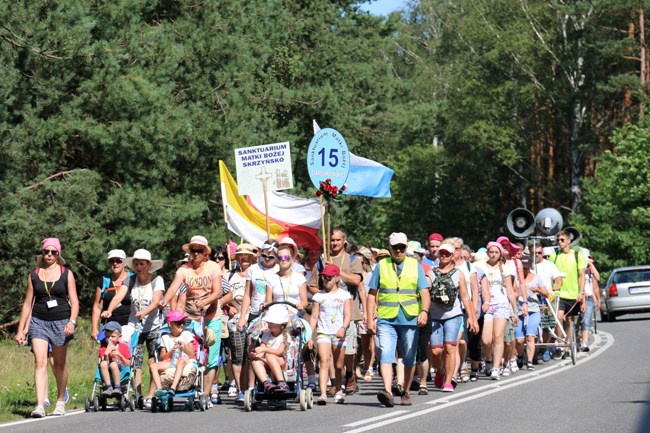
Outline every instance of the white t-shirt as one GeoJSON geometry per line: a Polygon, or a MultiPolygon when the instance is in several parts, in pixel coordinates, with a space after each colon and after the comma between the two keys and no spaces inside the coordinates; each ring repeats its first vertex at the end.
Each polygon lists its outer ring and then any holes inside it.
{"type": "Polygon", "coordinates": [[[163,334],[161,338],[161,342],[160,346],[165,348],[168,352],[172,350],[174,346],[177,342],[181,342],[184,344],[186,344],[194,341],[194,338],[191,332],[183,330],[178,337],[174,337],[170,334],[163,334]]]}
{"type": "Polygon", "coordinates": [[[482,269],[485,273],[488,283],[490,295],[490,305],[507,304],[509,303],[506,287],[503,282],[508,276],[513,276],[511,267],[502,266],[503,272],[503,276],[498,264],[493,267],[486,263],[482,269]]]}
{"type": "Polygon", "coordinates": [[[465,278],[466,286],[470,300],[472,299],[472,297],[470,277],[472,273],[476,274],[477,270],[475,266],[471,263],[466,261],[460,265],[455,267],[462,272],[465,278]]]}
{"type": "Polygon", "coordinates": [[[262,334],[261,341],[263,343],[268,347],[272,349],[279,349],[285,341],[285,337],[284,339],[285,333],[283,332],[277,336],[273,336],[269,329],[262,334]]]}
{"type": "MultiPolygon", "coordinates": [[[[267,284],[272,292],[272,301],[286,301],[295,304],[300,303],[300,288],[302,285],[306,285],[306,280],[304,275],[296,272],[291,272],[289,276],[280,277],[280,275],[276,273],[268,277],[267,284]]],[[[294,310],[292,308],[287,306],[290,310],[294,310]]]]}
{"type": "MultiPolygon", "coordinates": [[[[232,292],[233,298],[233,302],[239,310],[241,309],[242,303],[246,288],[246,282],[251,279],[251,270],[250,266],[246,273],[242,275],[238,272],[228,272],[223,274],[222,285],[222,296],[232,292]]],[[[233,318],[239,318],[241,314],[241,310],[233,318]]]]}
{"type": "Polygon", "coordinates": [[[536,267],[531,267],[531,271],[532,271],[542,279],[544,286],[548,291],[552,290],[554,280],[561,276],[561,273],[556,265],[548,260],[543,259],[541,263],[537,263],[536,267]]]}
{"type": "MultiPolygon", "coordinates": [[[[131,313],[129,319],[129,324],[136,328],[138,320],[134,314],[145,309],[151,305],[153,298],[154,292],[164,292],[165,288],[163,279],[159,276],[155,277],[151,282],[143,286],[138,283],[137,276],[134,276],[135,280],[135,284],[130,292],[131,300],[131,313]]],[[[142,332],[148,332],[157,329],[161,326],[158,310],[154,310],[146,316],[142,322],[142,332]]]]}
{"type": "Polygon", "coordinates": [[[318,333],[333,335],[343,326],[344,320],[344,307],[345,301],[353,299],[349,292],[339,289],[334,292],[330,292],[322,291],[314,295],[313,302],[319,304],[319,313],[317,329],[318,333]]]}
{"type": "Polygon", "coordinates": [[[252,293],[250,310],[250,314],[258,315],[260,311],[260,305],[265,302],[266,298],[267,283],[267,279],[278,271],[279,267],[277,264],[271,268],[264,268],[260,265],[258,263],[251,265],[249,274],[252,286],[252,293]]]}

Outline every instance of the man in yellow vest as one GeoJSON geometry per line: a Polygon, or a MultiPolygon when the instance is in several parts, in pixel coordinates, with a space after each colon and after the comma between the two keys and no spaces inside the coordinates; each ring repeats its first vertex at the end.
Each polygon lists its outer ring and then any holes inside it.
{"type": "Polygon", "coordinates": [[[368,331],[378,335],[380,352],[380,370],[385,388],[377,393],[378,400],[387,407],[393,407],[395,394],[401,397],[400,404],[407,406],[412,404],[408,390],[413,378],[418,340],[418,326],[424,326],[429,319],[428,314],[430,303],[429,284],[422,267],[416,259],[406,256],[407,238],[404,233],[392,233],[389,238],[390,250],[390,257],[381,260],[374,269],[370,280],[366,316],[368,320],[368,331]],[[393,373],[392,364],[396,362],[395,354],[398,342],[404,365],[404,383],[399,383],[393,386],[393,373]],[[370,319],[377,316],[376,324],[370,319]]]}

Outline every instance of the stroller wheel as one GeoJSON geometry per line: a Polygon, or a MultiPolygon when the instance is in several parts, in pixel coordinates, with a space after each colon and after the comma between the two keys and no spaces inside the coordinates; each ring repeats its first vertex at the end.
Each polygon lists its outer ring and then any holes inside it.
{"type": "Polygon", "coordinates": [[[305,411],[308,409],[307,400],[307,393],[305,389],[301,389],[299,393],[299,403],[301,411],[305,411]]]}
{"type": "Polygon", "coordinates": [[[158,398],[154,396],[151,401],[151,409],[152,413],[154,413],[158,411],[159,400],[158,398]]]}
{"type": "Polygon", "coordinates": [[[313,395],[313,391],[311,388],[307,388],[306,390],[307,406],[308,409],[312,409],[313,407],[314,402],[313,395]]]}
{"type": "Polygon", "coordinates": [[[144,409],[144,397],[141,395],[140,394],[137,398],[137,406],[140,410],[144,409]]]}
{"type": "Polygon", "coordinates": [[[167,399],[166,411],[168,412],[172,412],[173,410],[173,397],[172,399],[171,397],[167,399]]]}
{"type": "Polygon", "coordinates": [[[244,394],[244,408],[246,412],[249,412],[253,410],[253,406],[252,402],[253,398],[251,390],[246,390],[244,394]]]}
{"type": "Polygon", "coordinates": [[[189,412],[190,411],[194,411],[195,407],[194,402],[195,404],[194,397],[195,396],[189,396],[187,400],[186,406],[189,412]]]}
{"type": "Polygon", "coordinates": [[[86,396],[84,404],[85,412],[90,412],[91,406],[91,402],[90,397],[86,396]]]}
{"type": "Polygon", "coordinates": [[[124,412],[126,409],[127,404],[127,400],[125,396],[123,394],[119,399],[119,407],[122,412],[124,412]]]}
{"type": "Polygon", "coordinates": [[[134,412],[137,404],[135,395],[132,395],[129,400],[129,408],[131,412],[134,412]]]}
{"type": "Polygon", "coordinates": [[[103,396],[99,398],[102,411],[105,411],[107,406],[107,401],[106,397],[103,397],[103,396]]]}

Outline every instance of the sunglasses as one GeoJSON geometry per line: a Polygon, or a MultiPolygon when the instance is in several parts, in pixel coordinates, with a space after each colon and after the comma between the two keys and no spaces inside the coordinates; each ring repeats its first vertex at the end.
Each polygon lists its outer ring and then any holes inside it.
{"type": "Polygon", "coordinates": [[[223,256],[218,256],[215,258],[219,261],[224,261],[225,259],[225,257],[223,256]]]}
{"type": "Polygon", "coordinates": [[[108,260],[108,263],[112,265],[115,264],[120,264],[124,261],[122,259],[116,258],[112,258],[108,260]]]}
{"type": "Polygon", "coordinates": [[[260,258],[261,257],[266,260],[274,260],[278,257],[271,255],[260,254],[260,258]]]}
{"type": "Polygon", "coordinates": [[[447,252],[449,251],[443,250],[438,252],[439,256],[444,257],[448,257],[452,255],[452,253],[447,252]]]}
{"type": "Polygon", "coordinates": [[[397,250],[402,251],[406,250],[406,245],[402,244],[396,244],[398,245],[393,245],[390,247],[394,250],[397,250]]]}
{"type": "Polygon", "coordinates": [[[293,258],[289,255],[281,255],[283,256],[278,256],[278,259],[281,261],[289,261],[293,258]]]}
{"type": "Polygon", "coordinates": [[[334,278],[336,277],[333,276],[321,275],[321,278],[325,281],[329,281],[333,279],[334,278]]]}
{"type": "Polygon", "coordinates": [[[182,321],[171,322],[171,324],[173,324],[177,326],[185,326],[185,322],[184,320],[182,321]]]}
{"type": "Polygon", "coordinates": [[[566,242],[569,240],[565,238],[558,238],[557,241],[560,242],[566,242]]]}
{"type": "Polygon", "coordinates": [[[47,249],[43,249],[42,251],[42,255],[45,256],[46,256],[50,254],[54,256],[58,256],[59,252],[59,251],[52,249],[51,250],[47,249]]]}
{"type": "Polygon", "coordinates": [[[204,254],[205,252],[205,250],[204,249],[192,248],[190,249],[190,253],[199,254],[204,254]]]}

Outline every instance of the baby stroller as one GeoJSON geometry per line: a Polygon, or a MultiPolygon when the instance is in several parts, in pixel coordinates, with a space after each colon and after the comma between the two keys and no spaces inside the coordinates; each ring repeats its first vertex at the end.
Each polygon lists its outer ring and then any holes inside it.
{"type": "MultiPolygon", "coordinates": [[[[86,412],[97,412],[99,409],[106,410],[109,399],[115,399],[115,405],[123,412],[128,407],[132,413],[135,410],[138,400],[135,390],[134,381],[135,371],[131,367],[127,367],[121,370],[120,377],[121,394],[118,396],[108,396],[103,393],[107,388],[102,379],[100,372],[100,365],[101,359],[98,359],[91,395],[86,397],[84,406],[86,412]]],[[[130,338],[129,348],[132,354],[137,344],[142,327],[139,323],[130,338]]],[[[101,343],[104,343],[106,338],[103,328],[96,339],[101,343]]]]}
{"type": "MultiPolygon", "coordinates": [[[[185,401],[185,408],[190,411],[197,409],[204,411],[208,409],[209,395],[203,393],[205,367],[207,360],[207,347],[204,347],[203,322],[203,314],[199,325],[187,328],[194,334],[194,345],[196,352],[196,358],[186,365],[187,374],[184,374],[180,382],[174,395],[165,394],[160,396],[154,396],[151,401],[151,408],[152,412],[172,412],[175,400],[185,401]]],[[[163,388],[167,389],[171,386],[173,379],[173,372],[166,372],[161,375],[161,381],[163,388]]],[[[166,323],[161,330],[161,334],[170,333],[169,327],[166,323]]]]}
{"type": "MultiPolygon", "coordinates": [[[[256,378],[253,390],[246,390],[244,394],[244,411],[249,412],[258,408],[262,401],[275,404],[276,408],[286,407],[288,400],[299,404],[302,411],[313,408],[313,392],[311,388],[303,389],[302,379],[303,375],[302,352],[303,345],[311,339],[311,329],[308,323],[296,315],[290,315],[286,330],[290,339],[287,350],[287,367],[283,373],[288,389],[285,393],[274,391],[265,393],[263,383],[256,378]]],[[[259,345],[262,334],[267,328],[264,318],[271,306],[284,304],[296,308],[294,304],[284,301],[276,301],[265,306],[260,316],[252,322],[247,330],[250,340],[251,347],[259,345]]]]}

